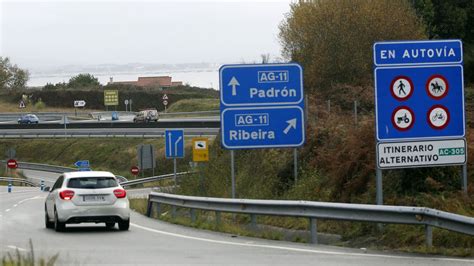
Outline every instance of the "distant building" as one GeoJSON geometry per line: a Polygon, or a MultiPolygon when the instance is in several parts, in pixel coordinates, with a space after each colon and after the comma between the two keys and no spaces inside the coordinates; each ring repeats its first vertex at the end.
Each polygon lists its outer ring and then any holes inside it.
{"type": "Polygon", "coordinates": [[[168,76],[157,76],[155,77],[138,77],[138,81],[113,81],[113,79],[111,76],[109,83],[108,81],[108,85],[118,84],[131,85],[142,87],[152,87],[167,88],[179,86],[183,85],[183,82],[179,81],[172,81],[172,77],[168,76]]]}

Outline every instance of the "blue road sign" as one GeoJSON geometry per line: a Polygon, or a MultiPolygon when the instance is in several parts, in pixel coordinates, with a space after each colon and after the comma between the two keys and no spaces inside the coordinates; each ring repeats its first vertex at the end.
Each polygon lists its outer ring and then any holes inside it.
{"type": "Polygon", "coordinates": [[[177,130],[165,130],[165,147],[166,151],[165,152],[166,158],[183,158],[184,156],[184,131],[181,129],[177,130]]]}
{"type": "Polygon", "coordinates": [[[222,143],[225,148],[233,149],[254,148],[283,147],[295,147],[303,145],[305,139],[304,130],[304,114],[303,109],[298,106],[277,106],[271,107],[229,108],[222,112],[222,143]]]}
{"type": "Polygon", "coordinates": [[[80,168],[89,168],[90,166],[89,161],[87,160],[79,160],[81,161],[77,161],[73,164],[77,167],[80,168]]]}
{"type": "Polygon", "coordinates": [[[303,87],[302,68],[297,64],[268,64],[264,65],[225,65],[220,68],[220,81],[221,103],[227,106],[238,106],[287,105],[292,104],[297,105],[303,102],[303,87]]]}
{"type": "Polygon", "coordinates": [[[463,66],[457,62],[462,62],[462,54],[458,49],[462,46],[458,40],[441,42],[437,41],[382,43],[374,44],[374,63],[393,64],[374,68],[375,83],[376,113],[376,122],[377,140],[382,141],[461,138],[465,136],[464,92],[463,71],[463,66]],[[396,56],[404,53],[403,50],[412,51],[424,51],[425,56],[430,49],[434,51],[440,46],[445,47],[449,51],[455,51],[453,57],[445,56],[436,59],[428,56],[425,58],[397,59],[396,56]],[[396,58],[386,59],[381,56],[385,50],[394,51],[391,56],[396,58]],[[445,62],[442,64],[435,64],[438,62],[445,62]],[[400,67],[400,63],[407,64],[400,67]],[[445,64],[449,61],[453,64],[445,64]]]}
{"type": "Polygon", "coordinates": [[[267,65],[224,65],[220,70],[221,112],[222,143],[223,147],[229,149],[297,147],[304,145],[305,133],[302,68],[297,64],[269,64],[267,65]]]}
{"type": "Polygon", "coordinates": [[[374,64],[377,66],[412,65],[441,64],[461,64],[463,60],[462,49],[462,42],[459,40],[435,40],[431,41],[409,41],[387,42],[379,42],[374,44],[374,64]]]}

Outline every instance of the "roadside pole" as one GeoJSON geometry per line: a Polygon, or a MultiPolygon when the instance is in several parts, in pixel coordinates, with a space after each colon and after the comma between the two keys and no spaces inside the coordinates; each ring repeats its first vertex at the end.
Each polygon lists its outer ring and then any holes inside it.
{"type": "Polygon", "coordinates": [[[468,191],[467,190],[467,162],[466,163],[462,165],[462,169],[463,183],[463,191],[466,195],[468,191]]]}
{"type": "Polygon", "coordinates": [[[382,178],[383,178],[381,169],[377,167],[376,172],[376,199],[377,205],[383,205],[383,182],[382,178]]]}
{"type": "Polygon", "coordinates": [[[293,149],[294,169],[294,179],[295,185],[297,184],[298,180],[298,166],[297,161],[298,153],[297,148],[295,148],[293,149]]]}
{"type": "Polygon", "coordinates": [[[232,198],[235,198],[236,196],[235,172],[235,165],[234,154],[234,150],[230,150],[231,160],[231,174],[232,192],[232,198]]]}
{"type": "Polygon", "coordinates": [[[64,138],[67,139],[67,131],[66,133],[67,127],[67,120],[66,120],[67,118],[65,113],[64,117],[64,121],[63,119],[64,123],[64,138]]]}
{"type": "Polygon", "coordinates": [[[176,158],[173,158],[174,168],[174,183],[176,187],[177,185],[177,174],[176,176],[177,170],[177,162],[176,158]]]}

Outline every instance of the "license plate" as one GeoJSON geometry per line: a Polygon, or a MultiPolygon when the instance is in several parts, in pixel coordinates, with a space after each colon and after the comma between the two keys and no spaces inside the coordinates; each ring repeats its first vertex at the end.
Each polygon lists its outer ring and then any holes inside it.
{"type": "Polygon", "coordinates": [[[83,196],[83,201],[105,201],[105,196],[99,195],[88,195],[86,196],[87,195],[83,196]]]}

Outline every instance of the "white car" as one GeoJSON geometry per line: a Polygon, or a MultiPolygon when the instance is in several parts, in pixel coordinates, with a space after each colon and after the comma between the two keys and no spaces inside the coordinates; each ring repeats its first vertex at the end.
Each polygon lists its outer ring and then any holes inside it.
{"type": "Polygon", "coordinates": [[[105,223],[107,228],[113,228],[117,222],[120,230],[129,230],[130,216],[129,202],[126,191],[118,182],[115,176],[111,172],[97,171],[79,171],[77,172],[68,172],[61,175],[50,190],[45,203],[45,222],[46,228],[53,228],[57,231],[63,231],[68,223],[105,223]]]}

